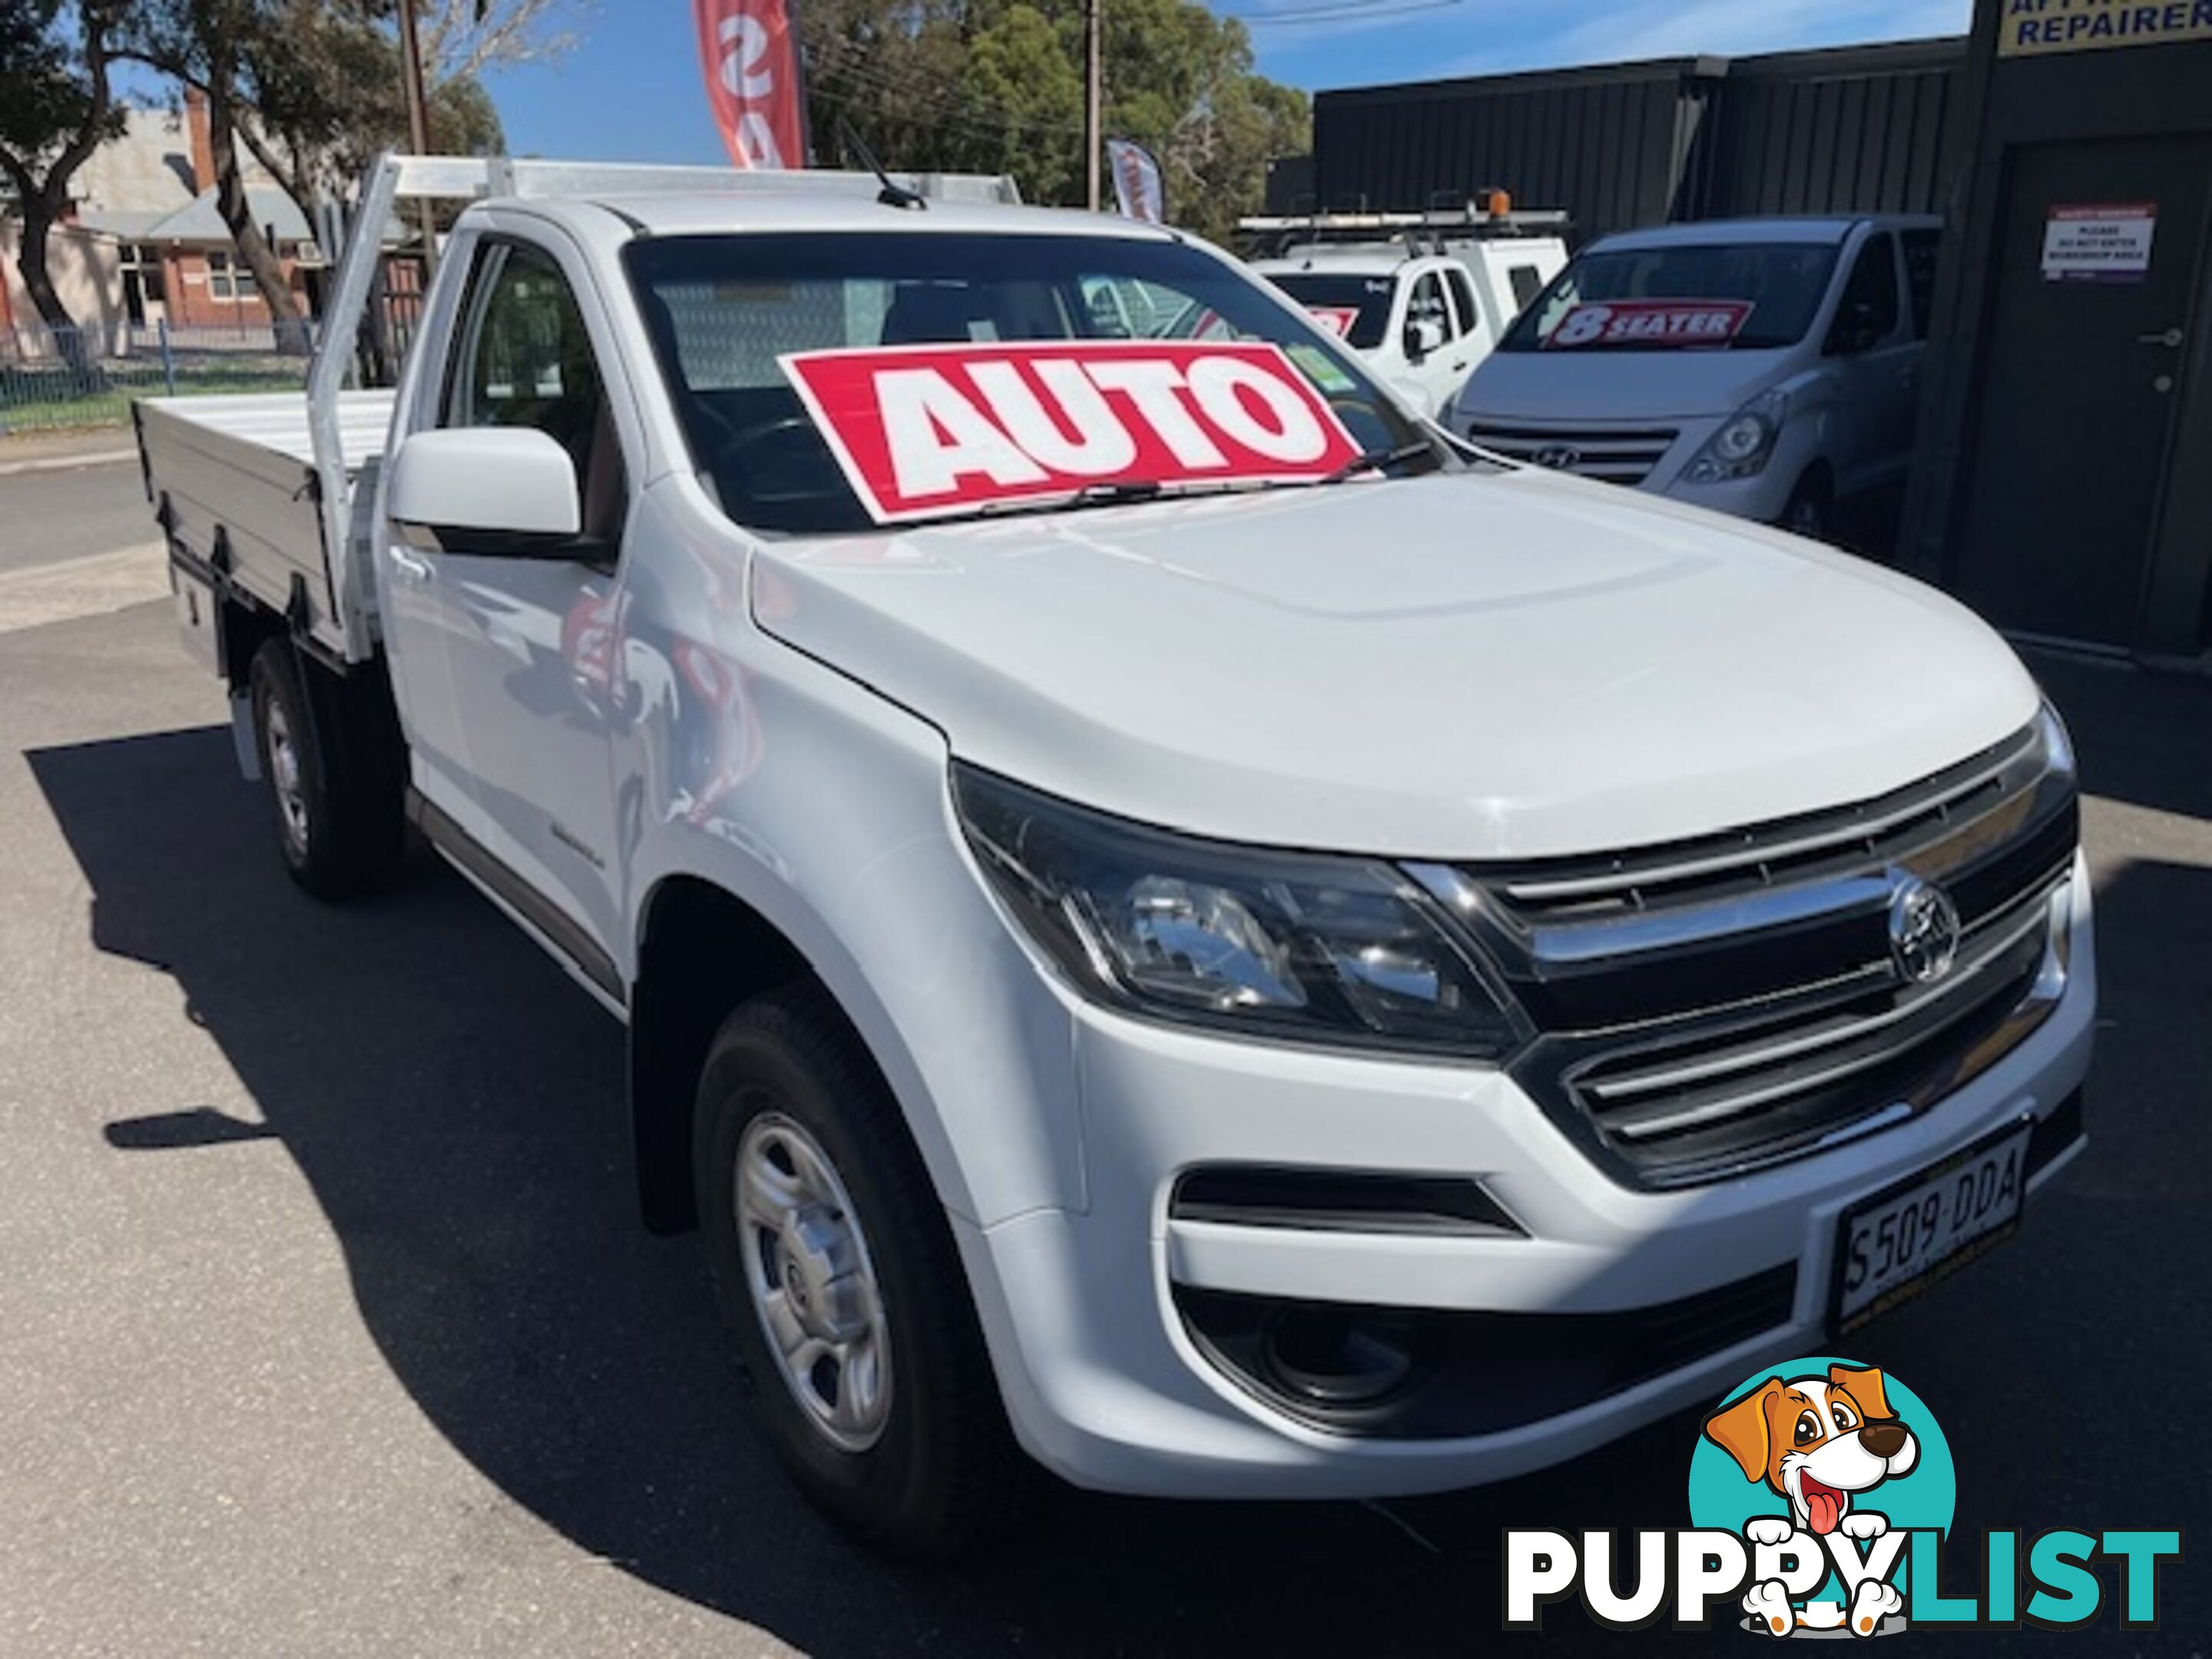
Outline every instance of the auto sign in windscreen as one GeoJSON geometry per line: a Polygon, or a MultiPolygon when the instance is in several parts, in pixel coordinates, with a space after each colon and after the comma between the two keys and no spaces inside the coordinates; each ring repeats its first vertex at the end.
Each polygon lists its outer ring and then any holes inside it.
{"type": "Polygon", "coordinates": [[[945,231],[918,234],[800,233],[653,238],[631,244],[624,258],[696,462],[729,518],[752,530],[812,534],[868,529],[874,520],[785,371],[787,356],[842,349],[1066,341],[1273,343],[1322,398],[1359,450],[1385,450],[1413,443],[1420,434],[1348,349],[1322,334],[1307,318],[1217,258],[1170,241],[1115,236],[1028,235],[945,231]]]}
{"type": "MultiPolygon", "coordinates": [[[[1751,308],[1724,343],[1731,349],[1774,349],[1794,344],[1804,337],[1820,307],[1839,255],[1836,244],[1757,243],[1739,245],[1680,246],[1615,250],[1599,249],[1577,256],[1523,313],[1501,340],[1498,350],[1540,350],[1571,314],[1588,306],[1617,301],[1739,302],[1751,308]]],[[[1677,349],[1685,342],[1660,331],[1645,335],[1625,331],[1596,346],[1604,350],[1677,349]]]]}

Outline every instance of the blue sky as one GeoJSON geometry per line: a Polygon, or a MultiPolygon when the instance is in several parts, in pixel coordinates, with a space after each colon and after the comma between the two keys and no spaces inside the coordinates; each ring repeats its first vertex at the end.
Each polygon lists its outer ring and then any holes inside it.
{"type": "MultiPolygon", "coordinates": [[[[1302,23],[1263,21],[1269,13],[1312,9],[1324,0],[1216,0],[1215,9],[1251,19],[1261,71],[1307,89],[1703,52],[1728,55],[1965,32],[1972,0],[1367,0],[1378,15],[1302,23]]],[[[514,153],[627,160],[715,162],[723,158],[708,113],[686,0],[607,0],[578,20],[583,43],[557,66],[522,68],[497,74],[489,82],[514,153]]]]}

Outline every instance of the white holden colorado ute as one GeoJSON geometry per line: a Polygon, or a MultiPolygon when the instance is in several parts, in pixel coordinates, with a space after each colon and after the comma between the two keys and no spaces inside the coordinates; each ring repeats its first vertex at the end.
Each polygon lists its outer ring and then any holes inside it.
{"type": "Polygon", "coordinates": [[[398,388],[342,390],[374,250],[348,251],[307,395],[143,403],[140,435],[186,635],[229,689],[243,761],[267,782],[277,847],[304,889],[352,898],[399,874],[409,823],[629,1029],[629,1112],[645,1221],[699,1232],[768,1436],[811,1498],[884,1548],[948,1552],[999,1513],[1032,1464],[1101,1490],[1212,1497],[1369,1496],[1474,1485],[1571,1457],[1872,1316],[2002,1235],[2079,1146],[2095,984],[2069,738],[2009,648],[1944,596],[1772,530],[1453,448],[1304,313],[1202,242],[1130,222],[1004,204],[988,183],[389,159],[371,175],[359,222],[384,223],[398,196],[482,197],[456,221],[398,388]],[[1097,327],[1101,286],[1144,297],[1115,317],[1213,315],[1200,337],[1097,327]]]}

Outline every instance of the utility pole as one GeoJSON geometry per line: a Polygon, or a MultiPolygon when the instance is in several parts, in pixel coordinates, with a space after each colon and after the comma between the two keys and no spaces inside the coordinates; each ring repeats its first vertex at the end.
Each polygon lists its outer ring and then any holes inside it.
{"type": "Polygon", "coordinates": [[[1085,41],[1086,105],[1085,131],[1085,147],[1087,207],[1095,213],[1101,208],[1101,164],[1103,86],[1102,61],[1102,0],[1085,0],[1085,41]]]}
{"type": "MultiPolygon", "coordinates": [[[[411,150],[417,155],[428,155],[430,145],[428,128],[427,94],[416,14],[416,0],[401,0],[398,8],[401,38],[403,79],[411,150]]],[[[426,198],[418,201],[418,224],[422,240],[425,278],[435,260],[434,224],[431,203],[426,198]]],[[[380,227],[367,227],[368,234],[380,234],[380,227]]]]}

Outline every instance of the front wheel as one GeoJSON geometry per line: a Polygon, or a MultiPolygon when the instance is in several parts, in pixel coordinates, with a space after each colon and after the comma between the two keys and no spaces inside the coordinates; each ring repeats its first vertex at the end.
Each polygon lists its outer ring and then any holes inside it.
{"type": "Polygon", "coordinates": [[[893,1554],[941,1558],[957,1553],[1008,1510],[1026,1473],[1009,1432],[947,1222],[890,1093],[841,1014],[818,989],[794,987],[742,1006],[720,1028],[704,1068],[696,1107],[694,1165],[702,1237],[720,1304],[747,1370],[755,1414],[793,1478],[811,1501],[864,1541],[893,1554]]]}

